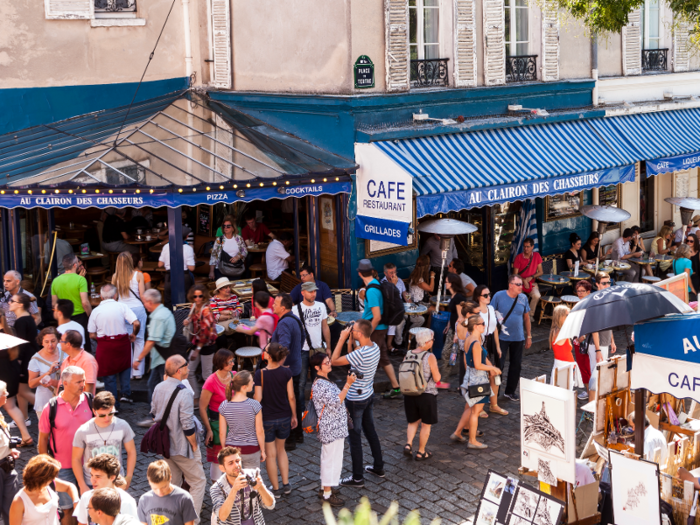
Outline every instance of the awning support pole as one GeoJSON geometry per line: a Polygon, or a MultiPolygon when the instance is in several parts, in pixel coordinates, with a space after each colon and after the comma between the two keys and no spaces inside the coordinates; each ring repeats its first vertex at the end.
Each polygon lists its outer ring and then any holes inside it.
{"type": "MultiPolygon", "coordinates": [[[[0,248],[2,251],[2,275],[11,269],[10,242],[5,242],[4,242],[0,248]]],[[[9,226],[9,210],[7,209],[0,210],[2,225],[2,237],[8,241],[10,241],[11,238],[9,226]]]]}
{"type": "Polygon", "coordinates": [[[21,235],[19,213],[18,209],[9,210],[9,217],[10,243],[11,249],[10,253],[11,261],[11,269],[18,271],[24,279],[24,270],[22,260],[21,235]]]}
{"type": "Polygon", "coordinates": [[[295,265],[296,275],[298,279],[300,272],[300,257],[299,234],[299,227],[298,198],[294,197],[290,197],[293,199],[294,234],[294,245],[295,265]]]}
{"type": "Polygon", "coordinates": [[[634,423],[635,427],[635,453],[641,457],[644,455],[644,438],[645,428],[646,406],[646,390],[640,388],[635,391],[635,419],[634,423]]]}
{"type": "MultiPolygon", "coordinates": [[[[53,250],[55,242],[53,233],[56,231],[56,226],[54,212],[53,208],[48,208],[47,213],[48,237],[50,241],[49,250],[53,250]]],[[[52,278],[58,277],[57,261],[55,256],[51,262],[51,266],[50,270],[52,278]]]]}
{"type": "Polygon", "coordinates": [[[336,226],[335,230],[337,249],[337,264],[338,288],[345,288],[344,283],[343,245],[343,239],[342,232],[344,231],[342,219],[342,199],[340,195],[336,195],[334,198],[335,204],[335,222],[336,226]]]}
{"type": "Polygon", "coordinates": [[[171,297],[173,305],[180,304],[185,302],[185,295],[184,266],[183,243],[182,224],[181,207],[176,208],[168,208],[167,210],[170,253],[170,269],[171,297]]]}

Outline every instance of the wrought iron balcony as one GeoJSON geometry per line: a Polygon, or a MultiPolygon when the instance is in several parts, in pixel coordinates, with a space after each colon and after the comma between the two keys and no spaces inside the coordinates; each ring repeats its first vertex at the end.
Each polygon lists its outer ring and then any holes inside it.
{"type": "Polygon", "coordinates": [[[136,13],[136,0],[94,0],[94,9],[96,13],[136,13]]]}
{"type": "Polygon", "coordinates": [[[447,63],[449,59],[412,59],[410,62],[410,76],[411,86],[420,88],[422,87],[445,86],[449,86],[448,75],[448,70],[447,63]]]}
{"type": "Polygon", "coordinates": [[[642,67],[643,71],[666,71],[668,63],[667,54],[668,56],[668,48],[662,49],[642,49],[642,67]]]}
{"type": "Polygon", "coordinates": [[[515,56],[506,56],[506,82],[514,82],[537,81],[537,55],[515,55],[515,56]]]}

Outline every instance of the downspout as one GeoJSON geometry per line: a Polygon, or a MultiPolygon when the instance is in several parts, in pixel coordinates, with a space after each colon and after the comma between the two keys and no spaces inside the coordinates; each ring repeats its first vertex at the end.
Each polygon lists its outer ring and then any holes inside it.
{"type": "Polygon", "coordinates": [[[596,82],[592,91],[592,103],[594,107],[597,107],[599,103],[598,98],[598,88],[597,84],[598,78],[598,35],[594,32],[591,36],[591,73],[592,79],[596,82]]]}
{"type": "MultiPolygon", "coordinates": [[[[185,51],[185,62],[186,74],[191,88],[195,82],[193,67],[190,20],[190,4],[189,0],[181,0],[183,11],[183,24],[185,51]]],[[[187,148],[187,157],[186,170],[189,175],[193,172],[193,148],[192,144],[188,143],[187,148]]],[[[190,110],[187,116],[188,124],[192,129],[194,126],[194,118],[191,113],[195,110],[195,105],[190,101],[190,110]]],[[[188,174],[186,184],[188,185],[192,184],[191,178],[188,174]]]]}

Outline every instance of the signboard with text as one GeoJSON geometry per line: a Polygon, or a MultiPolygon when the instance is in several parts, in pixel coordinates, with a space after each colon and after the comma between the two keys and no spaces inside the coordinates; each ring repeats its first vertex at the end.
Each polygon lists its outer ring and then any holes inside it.
{"type": "Polygon", "coordinates": [[[370,58],[365,55],[360,55],[354,65],[354,84],[356,89],[371,88],[375,87],[374,70],[374,65],[370,58]]]}

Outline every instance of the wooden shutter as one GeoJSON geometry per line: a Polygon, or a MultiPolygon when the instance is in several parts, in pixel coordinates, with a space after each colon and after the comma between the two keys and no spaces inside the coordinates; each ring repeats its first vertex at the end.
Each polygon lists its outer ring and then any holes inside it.
{"type": "Polygon", "coordinates": [[[215,122],[216,128],[214,134],[215,139],[213,151],[217,155],[214,158],[214,169],[232,179],[233,177],[232,165],[233,157],[233,151],[231,148],[233,144],[232,128],[220,116],[215,114],[215,122]]]}
{"type": "Polygon", "coordinates": [[[455,63],[454,70],[455,86],[460,87],[477,86],[477,77],[476,35],[475,4],[474,0],[454,0],[455,31],[454,32],[454,51],[455,63]]]}
{"type": "Polygon", "coordinates": [[[559,26],[558,7],[556,2],[547,0],[544,4],[542,11],[542,81],[555,81],[559,80],[559,26]]]}
{"type": "Polygon", "coordinates": [[[483,0],[484,65],[485,85],[498,85],[505,84],[505,19],[504,0],[483,0]]]}
{"type": "Polygon", "coordinates": [[[642,72],[642,39],[641,16],[641,8],[628,13],[628,25],[624,26],[622,30],[622,49],[623,75],[640,75],[642,72]]]}
{"type": "Polygon", "coordinates": [[[409,89],[410,85],[409,77],[410,63],[408,9],[408,0],[385,0],[385,5],[386,63],[386,85],[387,91],[405,91],[409,89]]]}
{"type": "Polygon", "coordinates": [[[218,88],[230,89],[232,81],[231,50],[230,0],[211,0],[212,26],[212,53],[214,61],[214,72],[211,84],[218,88]]]}
{"type": "Polygon", "coordinates": [[[44,0],[45,4],[45,17],[48,19],[90,19],[94,18],[94,0],[44,0]]]}
{"type": "Polygon", "coordinates": [[[673,68],[674,72],[683,72],[689,70],[690,46],[691,45],[689,37],[689,22],[682,19],[677,19],[674,29],[673,46],[673,68]]]}

